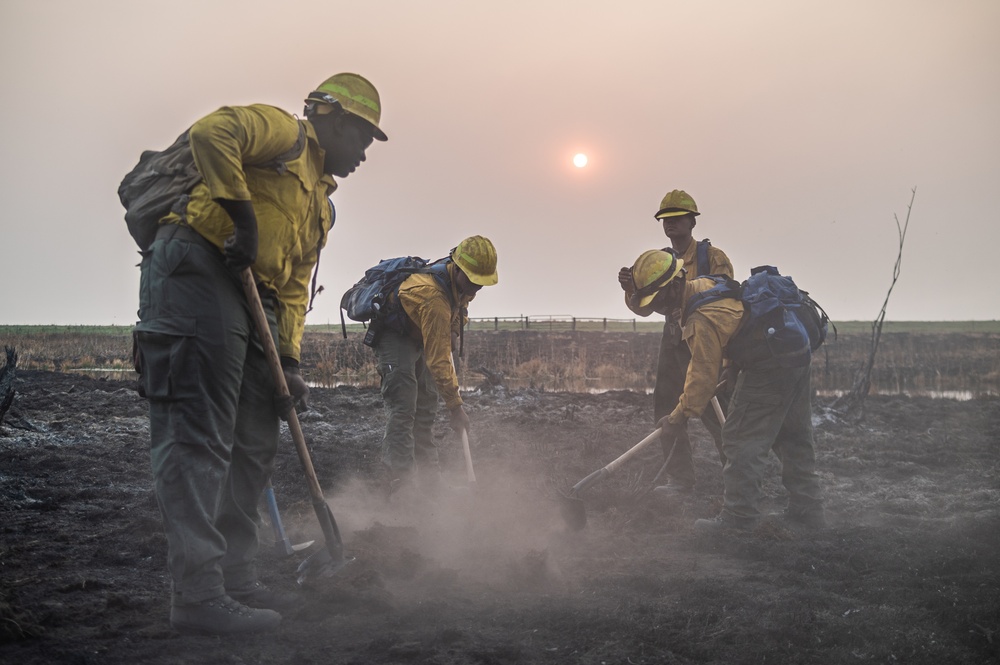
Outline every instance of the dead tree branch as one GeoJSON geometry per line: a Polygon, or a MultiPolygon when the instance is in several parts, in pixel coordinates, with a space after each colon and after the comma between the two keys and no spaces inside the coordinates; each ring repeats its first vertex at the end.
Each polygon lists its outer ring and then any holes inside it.
{"type": "Polygon", "coordinates": [[[899,278],[901,267],[902,253],[916,191],[915,186],[911,191],[911,200],[907,208],[907,213],[904,222],[901,226],[897,215],[894,215],[898,234],[898,252],[894,267],[892,280],[879,314],[871,324],[872,330],[869,353],[856,373],[854,382],[850,390],[835,402],[834,407],[839,409],[859,419],[863,416],[865,401],[871,389],[872,375],[885,317],[890,296],[899,278]]]}

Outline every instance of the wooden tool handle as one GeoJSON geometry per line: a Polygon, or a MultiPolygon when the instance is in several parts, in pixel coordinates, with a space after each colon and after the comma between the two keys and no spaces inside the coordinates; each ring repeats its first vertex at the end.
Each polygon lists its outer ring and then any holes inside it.
{"type": "Polygon", "coordinates": [[[477,482],[473,466],[467,429],[463,428],[461,432],[461,437],[462,441],[467,473],[468,483],[473,484],[477,482]]]}
{"type": "Polygon", "coordinates": [[[642,440],[616,459],[602,468],[609,474],[614,473],[619,467],[630,459],[643,448],[653,441],[658,440],[661,433],[661,428],[657,428],[642,440]]]}
{"type": "Polygon", "coordinates": [[[724,414],[718,399],[715,395],[711,399],[711,403],[719,421],[723,425],[725,424],[726,420],[725,414],[724,414]]]}
{"type": "MultiPolygon", "coordinates": [[[[246,267],[241,274],[241,280],[254,322],[279,394],[283,396],[290,396],[278,352],[276,348],[251,269],[246,267]]],[[[297,415],[294,408],[288,414],[287,423],[306,477],[311,497],[314,503],[321,502],[326,503],[314,469],[297,415]]]]}

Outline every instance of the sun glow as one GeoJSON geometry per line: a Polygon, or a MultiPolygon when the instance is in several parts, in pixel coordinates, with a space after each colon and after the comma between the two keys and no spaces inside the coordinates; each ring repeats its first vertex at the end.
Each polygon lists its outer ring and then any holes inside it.
{"type": "Polygon", "coordinates": [[[586,154],[578,153],[573,158],[573,164],[578,168],[582,168],[586,166],[588,162],[588,158],[586,154]]]}

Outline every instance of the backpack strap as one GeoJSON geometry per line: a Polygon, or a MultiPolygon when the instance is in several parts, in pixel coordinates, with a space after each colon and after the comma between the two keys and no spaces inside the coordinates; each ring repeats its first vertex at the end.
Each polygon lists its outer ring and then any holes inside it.
{"type": "Polygon", "coordinates": [[[279,174],[284,175],[287,171],[287,162],[293,160],[299,156],[305,148],[307,137],[302,121],[298,121],[298,135],[296,140],[292,147],[280,154],[264,162],[257,164],[251,164],[251,166],[268,169],[275,169],[279,174]]]}
{"type": "Polygon", "coordinates": [[[454,307],[455,303],[452,293],[452,288],[451,279],[446,266],[451,262],[450,257],[445,257],[429,263],[424,267],[414,272],[432,275],[435,279],[445,290],[448,295],[450,304],[454,307]]]}
{"type": "Polygon", "coordinates": [[[802,296],[803,302],[819,311],[821,315],[820,324],[822,326],[828,326],[833,328],[834,338],[836,341],[838,333],[836,327],[822,306],[811,297],[808,292],[800,289],[800,292],[802,296]]]}
{"type": "MultiPolygon", "coordinates": [[[[450,256],[435,261],[418,272],[432,275],[445,290],[448,295],[450,304],[454,307],[456,303],[452,294],[452,286],[450,277],[447,269],[447,265],[452,262],[450,256]]],[[[460,333],[459,358],[464,358],[464,319],[468,310],[463,309],[459,312],[460,320],[460,333]]]]}
{"type": "Polygon", "coordinates": [[[711,268],[708,253],[708,249],[711,245],[711,241],[707,238],[696,243],[696,259],[698,274],[699,277],[704,277],[711,274],[711,268]]]}
{"type": "MultiPolygon", "coordinates": [[[[325,234],[321,227],[321,236],[317,246],[317,256],[312,278],[311,282],[310,297],[306,312],[307,314],[312,310],[315,297],[325,289],[321,284],[317,289],[317,283],[321,252],[325,239],[325,234]]],[[[331,231],[336,221],[336,212],[335,207],[331,199],[327,198],[331,214],[331,231]]],[[[342,325],[344,324],[342,311],[341,310],[342,325]]],[[[346,326],[344,326],[344,333],[346,339],[346,326]]]]}
{"type": "Polygon", "coordinates": [[[710,279],[716,282],[714,286],[690,297],[685,304],[683,316],[684,320],[701,306],[725,298],[740,299],[742,290],[740,284],[731,278],[723,275],[705,275],[704,279],[710,279]]]}

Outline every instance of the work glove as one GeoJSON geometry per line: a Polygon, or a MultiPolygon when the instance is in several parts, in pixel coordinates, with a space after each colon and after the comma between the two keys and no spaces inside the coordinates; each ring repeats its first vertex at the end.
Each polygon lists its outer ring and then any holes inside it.
{"type": "Polygon", "coordinates": [[[665,416],[658,421],[657,425],[661,430],[660,440],[665,458],[669,458],[673,451],[677,438],[687,438],[687,425],[686,421],[675,424],[669,422],[669,416],[665,416]]]}
{"type": "Polygon", "coordinates": [[[276,408],[281,419],[287,421],[293,409],[300,413],[308,410],[308,404],[309,388],[301,374],[297,363],[293,364],[295,361],[289,358],[282,358],[284,376],[290,395],[277,395],[275,399],[276,408]]]}
{"type": "Polygon", "coordinates": [[[240,271],[254,263],[257,257],[258,247],[258,235],[257,220],[250,201],[238,201],[222,199],[218,199],[219,204],[226,210],[233,222],[234,230],[233,235],[224,242],[224,251],[226,264],[234,270],[240,271]]]}
{"type": "Polygon", "coordinates": [[[450,425],[452,429],[459,433],[463,430],[468,431],[471,422],[463,407],[460,405],[449,410],[450,425]]]}
{"type": "Polygon", "coordinates": [[[625,292],[630,293],[635,290],[631,268],[626,267],[622,267],[619,272],[618,276],[618,280],[621,287],[625,292]]]}

